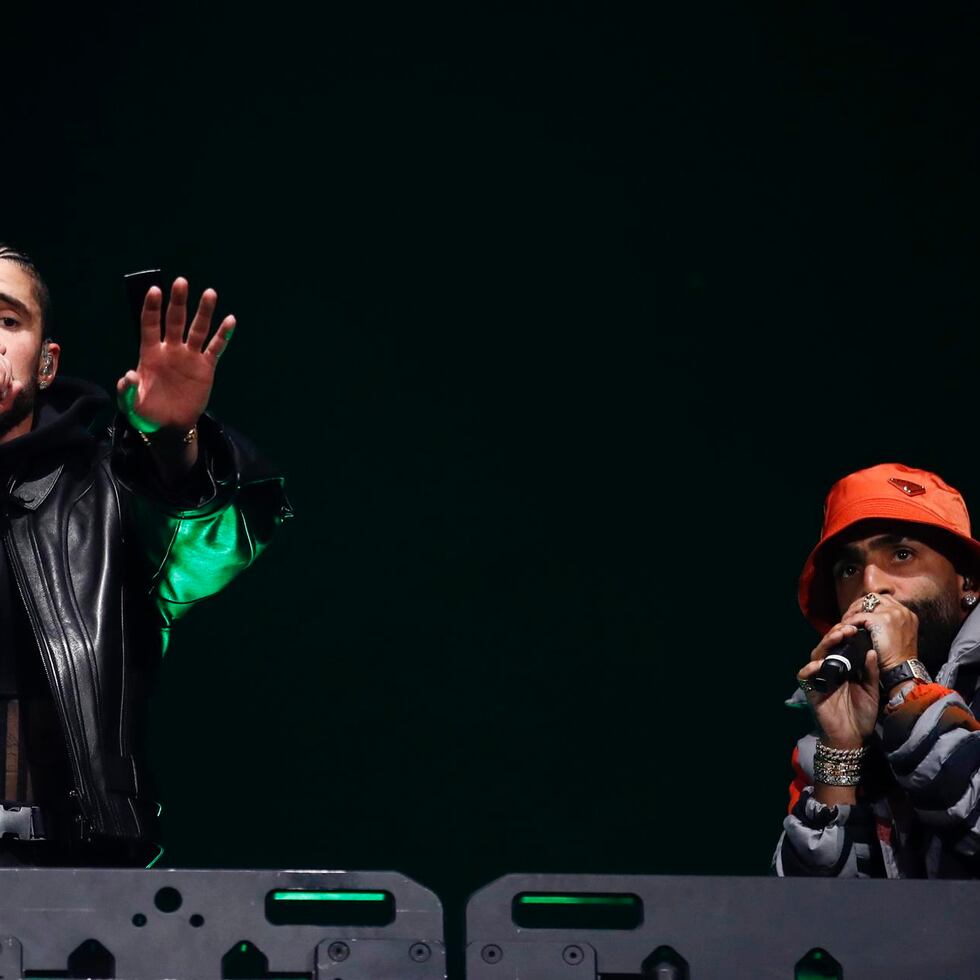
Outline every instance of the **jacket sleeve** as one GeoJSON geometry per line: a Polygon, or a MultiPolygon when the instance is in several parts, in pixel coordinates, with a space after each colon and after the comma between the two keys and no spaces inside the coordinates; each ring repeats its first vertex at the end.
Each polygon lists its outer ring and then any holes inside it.
{"type": "Polygon", "coordinates": [[[790,803],[773,859],[773,871],[779,876],[849,877],[878,877],[884,873],[876,867],[878,854],[875,817],[870,804],[859,802],[854,805],[827,806],[813,799],[812,763],[816,737],[811,734],[801,739],[793,753],[794,778],[790,786],[790,803]]]}
{"type": "Polygon", "coordinates": [[[882,741],[888,762],[898,783],[905,790],[920,822],[939,835],[947,845],[963,857],[980,863],[980,724],[961,696],[955,691],[938,684],[924,684],[913,688],[902,706],[885,716],[882,728],[882,741]]]}
{"type": "Polygon", "coordinates": [[[284,492],[283,479],[243,438],[205,414],[197,425],[201,456],[193,499],[182,499],[163,489],[153,478],[135,433],[122,423],[113,429],[113,468],[124,495],[127,531],[133,540],[148,586],[148,594],[159,614],[166,643],[166,629],[197,602],[220,591],[263,552],[277,527],[293,513],[284,492]]]}

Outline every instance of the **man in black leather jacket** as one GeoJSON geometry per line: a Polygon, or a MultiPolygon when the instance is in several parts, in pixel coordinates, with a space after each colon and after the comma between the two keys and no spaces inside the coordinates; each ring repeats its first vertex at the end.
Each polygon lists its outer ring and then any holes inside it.
{"type": "Polygon", "coordinates": [[[154,856],[155,806],[146,797],[138,743],[147,683],[166,644],[172,622],[199,600],[217,592],[258,556],[289,511],[281,479],[245,442],[205,413],[218,360],[236,324],[229,316],[211,333],[216,294],[207,289],[187,327],[188,284],[180,278],[173,285],[164,317],[162,291],[150,288],[144,304],[139,365],[118,381],[119,415],[107,441],[95,438],[87,429],[108,398],[91,384],[57,378],[60,348],[44,336],[48,291],[32,263],[20,253],[0,245],[0,477],[4,485],[0,577],[0,722],[5,738],[0,836],[0,864],[142,864],[154,856]]]}

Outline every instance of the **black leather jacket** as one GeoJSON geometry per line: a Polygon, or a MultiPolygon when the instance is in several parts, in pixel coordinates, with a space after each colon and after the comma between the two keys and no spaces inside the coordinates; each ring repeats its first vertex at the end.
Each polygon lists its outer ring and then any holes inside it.
{"type": "Polygon", "coordinates": [[[73,778],[79,837],[145,840],[155,834],[155,808],[144,796],[138,742],[147,683],[166,643],[171,623],[201,599],[217,592],[256,558],[290,510],[280,477],[258,458],[246,442],[205,415],[198,426],[203,469],[198,478],[203,493],[194,504],[170,498],[152,480],[145,449],[134,432],[122,424],[110,431],[110,441],[98,441],[84,429],[107,400],[101,390],[82,382],[58,379],[45,395],[36,430],[43,446],[15,469],[7,484],[4,541],[10,567],[34,635],[64,734],[73,778]]]}

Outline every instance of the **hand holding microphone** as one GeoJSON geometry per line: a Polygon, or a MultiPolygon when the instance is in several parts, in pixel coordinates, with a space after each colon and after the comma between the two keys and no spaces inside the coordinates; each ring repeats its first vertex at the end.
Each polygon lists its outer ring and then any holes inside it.
{"type": "Polygon", "coordinates": [[[814,688],[822,694],[826,695],[831,693],[847,681],[862,682],[865,677],[865,664],[866,656],[873,648],[871,635],[866,628],[858,627],[856,632],[847,637],[829,651],[811,682],[814,688]]]}
{"type": "Polygon", "coordinates": [[[865,623],[870,614],[865,613],[862,598],[851,605],[840,622],[825,635],[811,653],[810,662],[798,673],[797,678],[813,709],[823,742],[832,747],[848,749],[860,748],[876,724],[880,701],[879,683],[878,652],[867,644],[882,640],[879,622],[865,623]],[[816,687],[816,677],[830,659],[820,683],[827,688],[823,692],[816,687]],[[861,648],[858,643],[867,648],[863,656],[855,652],[861,648]],[[867,639],[857,639],[860,628],[867,639]]]}
{"type": "Polygon", "coordinates": [[[889,594],[870,593],[855,600],[847,610],[839,624],[829,631],[812,652],[810,662],[796,676],[812,706],[827,745],[844,748],[860,747],[873,730],[877,720],[880,700],[879,673],[917,656],[918,619],[914,612],[889,594]],[[868,642],[858,637],[862,632],[871,642],[872,648],[867,648],[863,658],[856,651],[862,648],[851,644],[868,642]],[[818,688],[817,677],[821,674],[825,691],[818,688]]]}
{"type": "MultiPolygon", "coordinates": [[[[865,679],[864,663],[867,653],[874,648],[869,629],[859,625],[856,630],[827,652],[817,673],[812,680],[812,687],[825,696],[836,689],[847,680],[859,683],[865,679]]],[[[861,609],[867,613],[872,613],[882,600],[876,593],[869,593],[861,599],[861,609]]]]}

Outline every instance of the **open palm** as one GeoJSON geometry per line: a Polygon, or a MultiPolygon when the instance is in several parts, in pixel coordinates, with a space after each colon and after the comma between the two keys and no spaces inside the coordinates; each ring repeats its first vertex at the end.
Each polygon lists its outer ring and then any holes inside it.
{"type": "Polygon", "coordinates": [[[141,338],[138,366],[119,379],[117,386],[119,407],[134,428],[149,434],[160,429],[188,430],[196,424],[208,405],[218,360],[228,344],[236,324],[234,316],[226,316],[208,341],[218,294],[212,289],[205,289],[193,320],[187,328],[188,282],[180,277],[173,282],[164,322],[162,318],[163,294],[159,288],[151,287],[147,292],[141,316],[141,338]]]}

